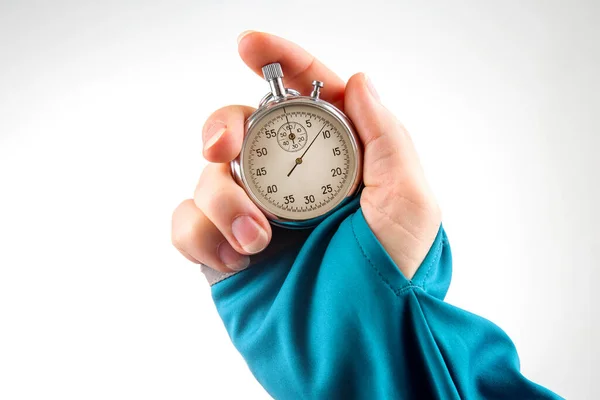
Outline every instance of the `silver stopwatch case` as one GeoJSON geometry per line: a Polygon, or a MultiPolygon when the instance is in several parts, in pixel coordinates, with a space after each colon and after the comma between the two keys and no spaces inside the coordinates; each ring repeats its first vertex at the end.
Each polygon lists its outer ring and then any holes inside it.
{"type": "Polygon", "coordinates": [[[298,91],[285,88],[282,81],[283,75],[280,65],[276,63],[266,65],[262,68],[265,80],[269,83],[271,90],[260,102],[259,107],[245,122],[242,150],[236,159],[231,162],[231,171],[236,181],[272,224],[286,228],[299,229],[313,227],[348,202],[358,194],[362,185],[362,150],[358,136],[352,122],[337,108],[331,104],[319,98],[320,90],[324,85],[321,81],[313,81],[313,90],[310,96],[301,96],[298,91]],[[355,157],[355,167],[347,190],[333,209],[316,217],[308,219],[294,219],[286,218],[270,210],[249,188],[249,184],[243,167],[244,163],[244,148],[247,144],[249,134],[256,123],[272,112],[280,108],[293,105],[305,105],[323,110],[337,121],[348,135],[352,150],[355,157]]]}

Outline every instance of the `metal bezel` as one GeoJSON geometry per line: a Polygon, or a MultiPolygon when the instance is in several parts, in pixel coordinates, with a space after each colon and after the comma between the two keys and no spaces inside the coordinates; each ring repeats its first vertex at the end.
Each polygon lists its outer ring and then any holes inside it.
{"type": "Polygon", "coordinates": [[[272,224],[283,227],[297,229],[309,228],[314,226],[352,199],[357,194],[362,183],[362,147],[357,133],[352,123],[338,108],[323,100],[305,96],[286,96],[285,98],[271,101],[261,106],[246,120],[244,128],[244,139],[241,152],[231,163],[231,168],[234,179],[239,184],[272,224]],[[249,132],[256,123],[269,113],[279,108],[293,104],[300,104],[320,108],[337,120],[348,133],[353,150],[356,156],[356,167],[349,187],[342,201],[329,211],[317,217],[301,220],[289,219],[276,214],[268,210],[265,204],[258,198],[253,193],[249,188],[242,166],[243,160],[243,149],[246,144],[249,132]]]}

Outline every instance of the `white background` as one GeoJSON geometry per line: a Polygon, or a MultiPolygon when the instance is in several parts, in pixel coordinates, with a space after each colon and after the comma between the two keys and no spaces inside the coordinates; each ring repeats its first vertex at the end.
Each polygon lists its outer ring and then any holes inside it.
{"type": "Polygon", "coordinates": [[[568,398],[598,398],[600,322],[598,282],[600,178],[598,117],[600,113],[600,7],[592,2],[525,1],[391,2],[315,2],[180,1],[36,2],[0,1],[0,399],[81,398],[208,399],[267,398],[229,342],[200,271],[170,247],[170,217],[178,202],[191,196],[202,166],[200,127],[214,109],[232,103],[256,105],[268,87],[238,59],[236,37],[245,28],[269,31],[303,44],[346,79],[358,70],[369,73],[386,105],[396,113],[412,133],[441,206],[454,254],[454,279],[446,301],[493,320],[507,332],[518,348],[524,375],[568,398]]]}

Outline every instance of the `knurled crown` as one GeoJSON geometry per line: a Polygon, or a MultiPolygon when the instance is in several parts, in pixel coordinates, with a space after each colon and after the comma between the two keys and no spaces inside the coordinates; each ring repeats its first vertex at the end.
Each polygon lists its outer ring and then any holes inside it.
{"type": "Polygon", "coordinates": [[[275,79],[278,78],[283,78],[283,73],[281,67],[279,63],[272,63],[266,65],[262,67],[263,76],[266,81],[270,81],[275,79]]]}

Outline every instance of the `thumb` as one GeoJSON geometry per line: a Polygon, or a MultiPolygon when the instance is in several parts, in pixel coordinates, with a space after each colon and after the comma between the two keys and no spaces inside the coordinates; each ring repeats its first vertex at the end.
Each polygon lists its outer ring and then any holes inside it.
{"type": "Polygon", "coordinates": [[[378,94],[371,80],[363,73],[357,73],[351,77],[347,84],[345,92],[345,109],[359,129],[362,141],[365,145],[378,138],[389,128],[395,127],[397,122],[395,118],[382,104],[378,94]]]}
{"type": "Polygon", "coordinates": [[[382,103],[370,79],[364,73],[359,73],[352,76],[346,86],[344,106],[346,112],[355,125],[365,150],[365,161],[364,180],[365,186],[379,186],[391,184],[399,178],[423,179],[419,159],[411,139],[405,128],[397,119],[382,103]]]}
{"type": "Polygon", "coordinates": [[[351,77],[346,86],[344,104],[345,111],[355,125],[364,147],[363,179],[365,187],[361,196],[361,205],[365,219],[386,250],[406,277],[410,279],[425,257],[437,233],[441,219],[440,212],[434,197],[427,183],[416,151],[408,132],[392,113],[382,104],[372,83],[364,74],[360,73],[351,77]]]}

